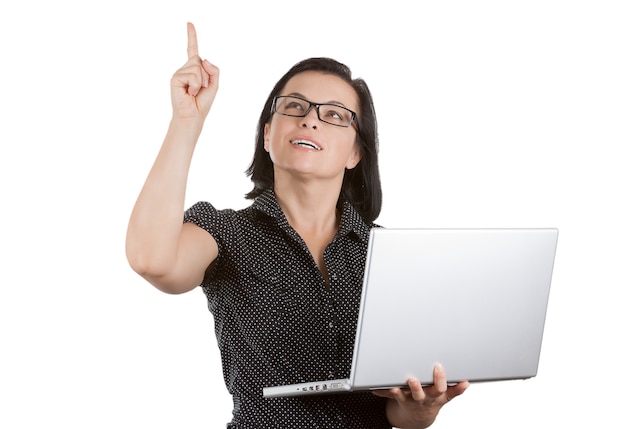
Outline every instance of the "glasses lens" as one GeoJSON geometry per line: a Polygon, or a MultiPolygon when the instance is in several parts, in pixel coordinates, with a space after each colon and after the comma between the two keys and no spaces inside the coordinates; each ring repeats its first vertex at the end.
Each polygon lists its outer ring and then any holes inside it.
{"type": "Polygon", "coordinates": [[[319,106],[319,115],[321,120],[337,126],[348,127],[352,120],[352,112],[349,110],[340,106],[332,105],[328,104],[324,104],[319,106]]]}
{"type": "Polygon", "coordinates": [[[298,98],[286,96],[276,97],[276,103],[275,108],[276,112],[280,114],[299,117],[304,116],[309,109],[310,105],[311,104],[306,101],[298,98]]]}

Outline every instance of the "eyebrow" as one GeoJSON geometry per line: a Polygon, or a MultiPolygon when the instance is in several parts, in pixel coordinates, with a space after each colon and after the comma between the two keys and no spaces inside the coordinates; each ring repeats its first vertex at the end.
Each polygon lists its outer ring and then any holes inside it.
{"type": "MultiPolygon", "coordinates": [[[[331,100],[324,102],[318,104],[330,104],[335,105],[346,108],[345,104],[339,101],[334,100],[331,100]]],[[[301,98],[306,100],[312,103],[314,103],[302,94],[300,93],[295,92],[287,94],[287,96],[292,96],[301,98]]]]}

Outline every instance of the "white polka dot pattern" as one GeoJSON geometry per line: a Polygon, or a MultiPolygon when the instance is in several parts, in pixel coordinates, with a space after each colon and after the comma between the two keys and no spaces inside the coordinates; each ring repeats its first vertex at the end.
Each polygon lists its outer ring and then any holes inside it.
{"type": "Polygon", "coordinates": [[[330,280],[328,288],[303,240],[288,223],[272,191],[266,191],[249,207],[240,211],[216,209],[207,202],[195,203],[185,214],[185,221],[194,223],[209,232],[218,243],[219,254],[215,264],[202,283],[214,319],[216,336],[221,353],[225,384],[233,397],[233,420],[227,427],[234,429],[269,428],[391,428],[385,417],[385,400],[368,392],[297,398],[262,398],[263,386],[349,377],[369,231],[374,225],[366,225],[351,204],[344,202],[339,232],[323,253],[330,280]]]}

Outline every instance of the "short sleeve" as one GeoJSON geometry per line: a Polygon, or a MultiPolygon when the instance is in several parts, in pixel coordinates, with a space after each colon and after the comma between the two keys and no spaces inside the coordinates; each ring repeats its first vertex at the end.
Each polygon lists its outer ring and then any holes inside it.
{"type": "Polygon", "coordinates": [[[193,223],[208,232],[216,241],[218,248],[218,256],[211,268],[205,275],[203,283],[203,287],[207,287],[212,277],[219,269],[223,262],[224,255],[228,252],[229,244],[233,242],[233,231],[232,218],[235,213],[232,209],[222,210],[218,210],[211,204],[207,202],[197,202],[185,211],[183,221],[193,223]]]}

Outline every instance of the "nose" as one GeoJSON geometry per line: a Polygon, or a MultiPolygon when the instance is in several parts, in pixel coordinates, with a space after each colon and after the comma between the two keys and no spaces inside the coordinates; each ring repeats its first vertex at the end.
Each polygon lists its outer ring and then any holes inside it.
{"type": "Polygon", "coordinates": [[[312,104],[305,116],[301,117],[300,121],[300,125],[304,127],[309,127],[313,129],[317,129],[319,122],[319,114],[318,107],[312,104]]]}

